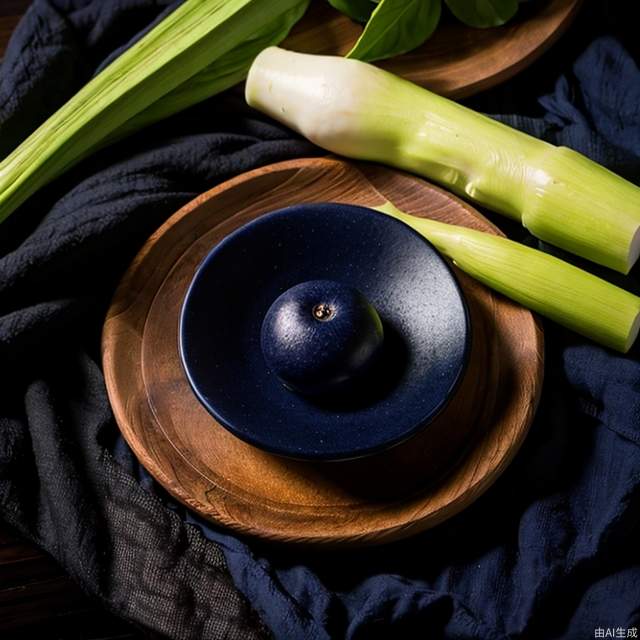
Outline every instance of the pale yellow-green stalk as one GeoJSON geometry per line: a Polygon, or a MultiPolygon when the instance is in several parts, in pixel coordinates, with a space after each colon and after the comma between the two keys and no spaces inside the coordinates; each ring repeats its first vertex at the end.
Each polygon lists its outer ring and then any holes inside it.
{"type": "Polygon", "coordinates": [[[389,202],[376,208],[402,221],[422,235],[462,270],[491,288],[554,321],[601,344],[622,352],[628,351],[636,339],[640,326],[640,298],[608,282],[553,256],[502,237],[459,226],[406,214],[389,202]]]}
{"type": "Polygon", "coordinates": [[[422,175],[481,205],[519,221],[537,237],[584,257],[627,274],[640,253],[640,188],[576,152],[541,141],[366,63],[337,57],[300,54],[270,46],[257,57],[249,72],[245,91],[248,103],[299,132],[321,147],[352,158],[377,161],[422,175]]]}

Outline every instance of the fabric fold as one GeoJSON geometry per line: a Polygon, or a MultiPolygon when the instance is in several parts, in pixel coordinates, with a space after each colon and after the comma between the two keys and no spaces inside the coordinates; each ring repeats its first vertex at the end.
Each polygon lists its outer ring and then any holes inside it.
{"type": "MultiPolygon", "coordinates": [[[[596,628],[640,628],[640,449],[640,367],[637,350],[622,358],[546,323],[545,389],[535,421],[519,455],[493,487],[463,513],[419,536],[379,548],[330,553],[257,543],[220,529],[173,501],[149,476],[120,438],[107,398],[99,362],[101,324],[119,278],[149,235],[176,210],[200,193],[237,174],[274,161],[319,154],[313,146],[250,111],[234,93],[216,97],[95,154],[30,199],[0,227],[0,357],[4,373],[0,407],[0,516],[52,554],[85,590],[121,616],[173,638],[261,638],[269,635],[284,640],[339,638],[573,639],[593,637],[596,628]]],[[[575,26],[546,57],[515,79],[470,101],[503,121],[545,139],[577,149],[637,183],[640,178],[640,83],[628,7],[599,0],[586,4],[575,26]]],[[[0,156],[7,153],[108,60],[173,5],[167,0],[36,0],[15,33],[0,71],[0,156]]],[[[620,284],[633,288],[639,268],[620,284]]]]}

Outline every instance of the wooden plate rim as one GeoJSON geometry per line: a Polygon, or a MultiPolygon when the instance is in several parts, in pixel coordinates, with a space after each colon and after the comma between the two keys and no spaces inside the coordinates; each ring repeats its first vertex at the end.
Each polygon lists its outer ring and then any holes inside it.
{"type": "MultiPolygon", "coordinates": [[[[407,54],[375,63],[379,66],[448,97],[458,99],[465,98],[495,86],[511,78],[534,62],[550,49],[569,28],[583,4],[583,0],[539,0],[536,6],[523,8],[531,12],[528,16],[491,29],[475,29],[457,22],[444,26],[445,32],[437,31],[434,36],[419,48],[407,54]],[[477,41],[476,50],[464,57],[443,61],[440,52],[446,37],[452,40],[477,41]],[[424,70],[417,69],[416,60],[424,59],[424,70]],[[536,34],[532,39],[526,35],[536,34]]],[[[317,16],[308,12],[294,28],[280,46],[302,51],[327,55],[343,55],[355,41],[360,27],[334,9],[323,7],[317,16]],[[317,20],[324,17],[332,19],[333,24],[322,32],[311,35],[307,31],[318,31],[317,20]],[[332,42],[341,27],[353,33],[350,37],[339,38],[339,43],[332,42]],[[324,36],[321,43],[316,42],[320,35],[324,36]]],[[[475,49],[467,44],[467,48],[475,49]]]]}
{"type": "MultiPolygon", "coordinates": [[[[138,459],[164,488],[179,501],[198,512],[202,516],[246,534],[255,535],[255,531],[245,528],[210,503],[206,504],[190,495],[167,474],[154,455],[150,455],[128,418],[125,399],[118,391],[117,362],[109,345],[115,344],[119,325],[115,319],[129,313],[128,304],[122,309],[121,301],[128,298],[127,291],[130,280],[135,280],[138,270],[163,235],[204,202],[227,190],[236,188],[270,172],[295,172],[288,179],[277,183],[278,188],[295,178],[296,171],[312,166],[320,170],[328,169],[337,164],[349,164],[330,158],[312,158],[285,161],[259,168],[227,180],[197,197],[182,207],[151,235],[130,265],[115,292],[105,320],[102,339],[103,364],[109,399],[118,425],[126,441],[138,459]]],[[[441,512],[447,508],[446,518],[458,513],[490,487],[501,474],[515,456],[526,436],[538,403],[542,389],[543,357],[537,359],[535,377],[537,384],[516,438],[488,473],[477,479],[450,502],[427,515],[428,525],[423,520],[395,523],[389,527],[376,529],[376,542],[385,538],[389,533],[403,531],[408,533],[436,525],[444,519],[441,512]]],[[[343,540],[330,533],[325,536],[315,535],[308,537],[301,535],[292,541],[302,544],[335,543],[353,543],[358,541],[354,536],[343,540]]],[[[438,187],[429,183],[429,188],[441,192],[502,235],[499,229],[462,200],[438,187]]],[[[529,313],[533,323],[537,351],[543,355],[544,340],[541,325],[536,317],[529,313]]],[[[166,441],[193,472],[201,476],[201,472],[197,470],[166,435],[158,421],[154,421],[166,441]]],[[[269,540],[292,542],[291,538],[274,534],[266,536],[269,540]]],[[[158,290],[146,302],[145,322],[158,290]]],[[[138,333],[136,344],[138,348],[142,347],[142,333],[138,333]]],[[[211,228],[233,217],[236,213],[219,222],[211,228]]],[[[227,489],[218,486],[225,494],[227,489]]]]}

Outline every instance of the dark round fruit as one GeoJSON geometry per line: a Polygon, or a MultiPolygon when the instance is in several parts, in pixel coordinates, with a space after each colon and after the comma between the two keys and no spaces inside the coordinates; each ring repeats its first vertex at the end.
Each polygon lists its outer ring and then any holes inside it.
{"type": "Polygon", "coordinates": [[[341,389],[360,376],[371,366],[379,352],[383,341],[383,327],[376,310],[357,289],[330,280],[313,280],[296,285],[279,296],[270,307],[264,319],[261,330],[261,342],[263,354],[268,365],[287,387],[304,394],[321,394],[341,389]]]}

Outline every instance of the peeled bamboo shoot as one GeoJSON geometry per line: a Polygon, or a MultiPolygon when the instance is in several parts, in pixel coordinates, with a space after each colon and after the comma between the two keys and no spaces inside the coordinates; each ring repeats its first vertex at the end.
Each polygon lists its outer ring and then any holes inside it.
{"type": "Polygon", "coordinates": [[[296,53],[271,46],[258,56],[250,69],[246,86],[246,99],[249,104],[291,127],[321,147],[352,158],[377,161],[422,175],[479,204],[517,220],[539,238],[581,256],[624,273],[628,272],[640,253],[640,188],[576,152],[541,141],[371,65],[356,60],[296,53]]]}

